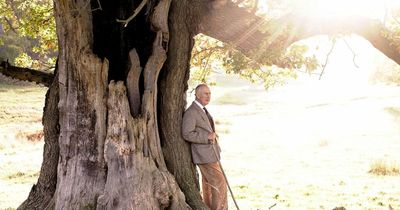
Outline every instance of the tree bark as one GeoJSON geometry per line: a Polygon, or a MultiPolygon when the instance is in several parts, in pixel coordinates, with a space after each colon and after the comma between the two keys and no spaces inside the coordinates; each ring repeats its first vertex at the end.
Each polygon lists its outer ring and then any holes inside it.
{"type": "Polygon", "coordinates": [[[28,197],[18,208],[19,210],[32,209],[52,209],[55,207],[50,204],[56,188],[57,180],[57,168],[59,157],[59,147],[58,143],[59,133],[59,117],[58,105],[59,97],[58,74],[56,69],[55,77],[46,94],[45,104],[42,122],[44,129],[44,143],[45,141],[43,156],[43,160],[40,172],[40,175],[36,185],[33,185],[28,197]]]}
{"type": "MultiPolygon", "coordinates": [[[[108,82],[110,72],[116,71],[125,72],[120,69],[110,68],[108,59],[101,60],[92,51],[93,39],[92,29],[98,25],[92,25],[91,10],[85,6],[86,0],[79,0],[75,2],[56,1],[55,5],[58,34],[60,46],[59,74],[60,90],[60,159],[58,167],[58,179],[55,197],[55,209],[162,209],[166,208],[175,209],[190,209],[186,203],[184,195],[180,190],[174,178],[168,171],[162,153],[158,131],[157,110],[157,81],[159,73],[167,57],[166,50],[169,38],[168,27],[164,25],[168,16],[170,0],[162,0],[155,4],[148,19],[155,36],[152,42],[152,50],[149,56],[141,55],[142,49],[137,50],[141,59],[136,59],[133,54],[130,60],[131,66],[139,66],[140,68],[130,68],[131,71],[138,71],[141,67],[139,61],[146,61],[142,73],[135,72],[133,78],[130,73],[124,76],[137,81],[129,82],[129,89],[133,90],[134,96],[129,98],[123,81],[108,82]],[[143,78],[142,83],[136,80],[139,76],[143,78]],[[140,114],[135,111],[140,104],[140,114]],[[139,91],[141,101],[136,100],[139,91]],[[132,117],[131,112],[138,116],[132,117]]],[[[117,78],[121,78],[125,74],[117,73],[112,73],[117,78]]],[[[111,62],[124,58],[125,55],[117,59],[112,59],[111,62]]]]}
{"type": "Polygon", "coordinates": [[[181,0],[172,2],[169,19],[169,28],[171,36],[168,48],[168,58],[159,78],[159,110],[158,115],[160,120],[159,123],[161,141],[164,157],[166,161],[168,169],[174,176],[185,195],[187,203],[194,209],[208,209],[202,201],[199,191],[198,178],[196,174],[196,169],[191,159],[190,146],[181,136],[181,126],[183,113],[186,106],[186,99],[187,81],[189,77],[190,69],[190,61],[191,53],[194,42],[193,38],[197,33],[197,22],[200,21],[208,7],[207,2],[201,1],[192,1],[181,0]]]}
{"type": "Polygon", "coordinates": [[[51,73],[46,72],[27,68],[23,68],[11,65],[7,62],[4,61],[0,63],[0,73],[4,74],[6,76],[10,77],[14,79],[18,79],[18,80],[34,82],[38,84],[42,84],[48,87],[51,85],[54,77],[55,76],[51,73]]]}
{"type": "Polygon", "coordinates": [[[60,151],[57,186],[55,194],[55,209],[82,209],[95,207],[98,196],[103,192],[106,174],[106,167],[103,154],[106,128],[106,88],[108,64],[107,60],[102,61],[91,53],[92,37],[92,29],[90,11],[86,5],[87,1],[55,1],[55,9],[59,47],[59,59],[58,63],[59,71],[60,99],[59,105],[60,117],[60,136],[59,141],[60,151]]]}

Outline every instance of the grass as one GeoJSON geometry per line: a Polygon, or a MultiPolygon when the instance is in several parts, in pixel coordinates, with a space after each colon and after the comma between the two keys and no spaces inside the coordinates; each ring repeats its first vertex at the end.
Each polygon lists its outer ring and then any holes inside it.
{"type": "Polygon", "coordinates": [[[217,98],[213,103],[217,105],[246,105],[247,103],[240,95],[240,94],[229,93],[225,93],[225,94],[217,98]]]}
{"type": "Polygon", "coordinates": [[[45,95],[47,88],[38,86],[20,86],[8,84],[0,84],[0,98],[3,100],[0,100],[0,124],[2,125],[12,123],[35,122],[41,122],[42,115],[45,95]]]}
{"type": "Polygon", "coordinates": [[[38,179],[43,150],[43,127],[41,122],[43,111],[45,95],[47,88],[24,82],[16,82],[12,80],[5,80],[0,75],[0,171],[0,208],[1,209],[11,210],[16,208],[27,196],[32,186],[38,179]]]}
{"type": "Polygon", "coordinates": [[[400,175],[400,165],[395,162],[388,163],[388,161],[382,160],[376,160],[371,163],[369,173],[376,175],[380,175],[385,176],[389,175],[390,176],[396,175],[400,175]]]}
{"type": "Polygon", "coordinates": [[[321,147],[325,147],[329,145],[329,144],[328,140],[324,139],[321,139],[318,144],[320,148],[321,147]]]}
{"type": "Polygon", "coordinates": [[[8,180],[14,183],[17,183],[22,184],[35,182],[37,180],[39,176],[39,172],[38,171],[34,171],[24,172],[18,171],[18,172],[10,174],[6,177],[8,180]]]}
{"type": "Polygon", "coordinates": [[[217,133],[220,134],[226,134],[230,133],[230,126],[233,124],[230,122],[231,121],[218,119],[215,121],[217,133]]]}
{"type": "Polygon", "coordinates": [[[27,140],[32,142],[36,142],[40,141],[44,139],[44,134],[42,129],[38,130],[30,131],[19,131],[16,133],[16,137],[22,139],[27,139],[27,140]]]}
{"type": "Polygon", "coordinates": [[[386,107],[385,110],[386,111],[394,117],[395,119],[400,120],[400,107],[386,107]]]}
{"type": "Polygon", "coordinates": [[[232,124],[229,120],[223,119],[217,119],[215,122],[216,125],[232,125],[232,124]]]}
{"type": "MultiPolygon", "coordinates": [[[[302,134],[288,135],[290,126],[302,126],[298,123],[290,123],[291,121],[298,122],[298,116],[279,115],[289,102],[279,102],[285,106],[273,107],[265,109],[254,110],[253,102],[258,100],[259,106],[264,107],[277,102],[271,101],[259,101],[252,89],[246,90],[238,87],[236,83],[232,83],[231,87],[215,91],[215,99],[228,105],[216,107],[219,113],[215,112],[216,126],[220,134],[223,153],[223,165],[236,198],[241,209],[267,209],[276,204],[272,209],[301,209],[320,209],[331,210],[335,207],[343,206],[349,209],[388,209],[389,202],[396,210],[400,208],[399,191],[393,188],[399,181],[400,176],[390,177],[377,177],[366,173],[365,166],[369,164],[370,155],[393,155],[389,149],[393,147],[394,153],[398,151],[397,135],[379,143],[368,145],[376,142],[376,138],[358,139],[353,139],[352,133],[341,133],[341,130],[331,129],[317,131],[317,133],[302,139],[302,134]],[[375,147],[381,144],[387,145],[383,149],[375,147]],[[229,106],[233,104],[244,104],[241,106],[229,106]],[[221,132],[230,130],[229,133],[221,132]],[[307,163],[306,169],[303,163],[307,163]],[[346,164],[342,163],[347,160],[346,164]]],[[[34,142],[19,139],[26,139],[31,135],[40,135],[40,127],[31,127],[41,125],[40,119],[42,112],[45,88],[30,89],[26,87],[18,87],[14,90],[0,85],[0,97],[6,97],[9,103],[0,102],[0,110],[11,104],[23,111],[10,113],[20,119],[11,119],[6,123],[0,125],[0,138],[4,131],[10,132],[11,137],[0,140],[0,149],[4,139],[9,142],[10,146],[0,152],[0,164],[0,181],[6,184],[0,196],[0,209],[8,207],[14,208],[20,204],[27,196],[39,172],[43,146],[34,142]],[[35,103],[32,96],[42,98],[35,103]],[[34,181],[28,184],[18,184],[22,182],[27,183],[30,178],[34,181]],[[33,111],[24,116],[24,110],[33,111]],[[12,127],[15,123],[18,127],[12,127]]],[[[388,106],[387,111],[398,117],[399,108],[388,106]]],[[[229,197],[230,209],[234,209],[234,205],[229,197]]],[[[382,168],[389,168],[394,164],[388,164],[382,168]]],[[[369,130],[363,129],[366,135],[370,134],[369,130]]],[[[304,123],[307,128],[315,126],[304,123]]],[[[90,204],[85,207],[91,208],[90,204]]]]}

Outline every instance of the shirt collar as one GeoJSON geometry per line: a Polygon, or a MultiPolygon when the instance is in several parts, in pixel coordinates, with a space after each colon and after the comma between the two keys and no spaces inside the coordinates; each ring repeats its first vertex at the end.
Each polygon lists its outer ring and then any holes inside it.
{"type": "Polygon", "coordinates": [[[198,106],[205,112],[204,108],[205,108],[203,105],[196,100],[194,100],[194,103],[198,106]]]}

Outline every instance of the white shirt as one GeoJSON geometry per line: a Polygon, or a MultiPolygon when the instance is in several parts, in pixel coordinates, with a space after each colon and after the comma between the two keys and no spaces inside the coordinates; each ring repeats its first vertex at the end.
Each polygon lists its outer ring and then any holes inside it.
{"type": "Polygon", "coordinates": [[[193,101],[204,111],[202,112],[205,112],[204,108],[206,107],[204,106],[196,100],[193,101]]]}

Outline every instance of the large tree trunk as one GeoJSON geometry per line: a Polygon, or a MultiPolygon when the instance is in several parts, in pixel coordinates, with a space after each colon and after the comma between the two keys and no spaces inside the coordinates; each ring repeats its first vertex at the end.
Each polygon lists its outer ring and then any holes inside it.
{"type": "MultiPolygon", "coordinates": [[[[167,57],[166,49],[169,41],[169,34],[167,22],[170,0],[149,3],[149,13],[142,12],[132,21],[131,26],[124,28],[115,21],[116,17],[124,20],[136,5],[124,4],[107,7],[107,2],[102,0],[104,10],[97,14],[92,13],[85,0],[71,1],[55,1],[57,28],[60,47],[59,71],[60,93],[60,139],[60,158],[58,168],[57,188],[55,194],[55,209],[162,209],[166,208],[177,209],[188,209],[184,195],[180,190],[173,176],[168,172],[161,148],[158,131],[157,108],[157,83],[158,75],[167,57]],[[108,43],[117,44],[111,47],[108,43]],[[108,38],[107,43],[101,41],[108,38]],[[110,28],[108,35],[105,30],[110,28]],[[129,37],[130,32],[135,37],[129,37]]],[[[185,48],[190,52],[190,45],[185,48]]]]}
{"type": "Polygon", "coordinates": [[[195,166],[191,160],[189,144],[185,142],[181,136],[181,127],[183,112],[186,105],[186,99],[187,81],[189,77],[190,61],[192,47],[194,43],[193,38],[197,31],[193,26],[197,26],[202,17],[209,6],[199,1],[186,1],[180,0],[178,1],[173,1],[171,7],[169,28],[172,35],[169,45],[168,58],[159,78],[159,119],[161,142],[164,156],[169,170],[174,176],[185,195],[188,203],[193,209],[208,209],[201,200],[195,166]]]}
{"type": "MultiPolygon", "coordinates": [[[[147,10],[142,12],[125,28],[114,20],[117,18],[125,20],[138,4],[127,0],[119,5],[104,1],[100,1],[104,9],[96,13],[90,10],[85,0],[72,2],[55,1],[55,10],[59,48],[58,73],[55,82],[50,88],[47,99],[44,120],[46,143],[42,168],[38,183],[33,188],[28,198],[18,209],[189,209],[188,203],[195,209],[207,209],[201,200],[195,168],[191,160],[188,144],[180,137],[180,124],[185,105],[185,94],[189,72],[189,61],[195,33],[199,18],[186,18],[203,12],[205,4],[201,1],[197,4],[192,4],[188,1],[173,1],[169,19],[171,0],[149,1],[147,10]],[[161,68],[163,72],[160,81],[160,88],[156,85],[161,68]],[[160,142],[159,130],[163,132],[160,142]],[[168,172],[166,162],[172,174],[168,172]],[[158,118],[163,119],[159,124],[158,118]]],[[[92,6],[98,1],[92,1],[92,6]]]]}

